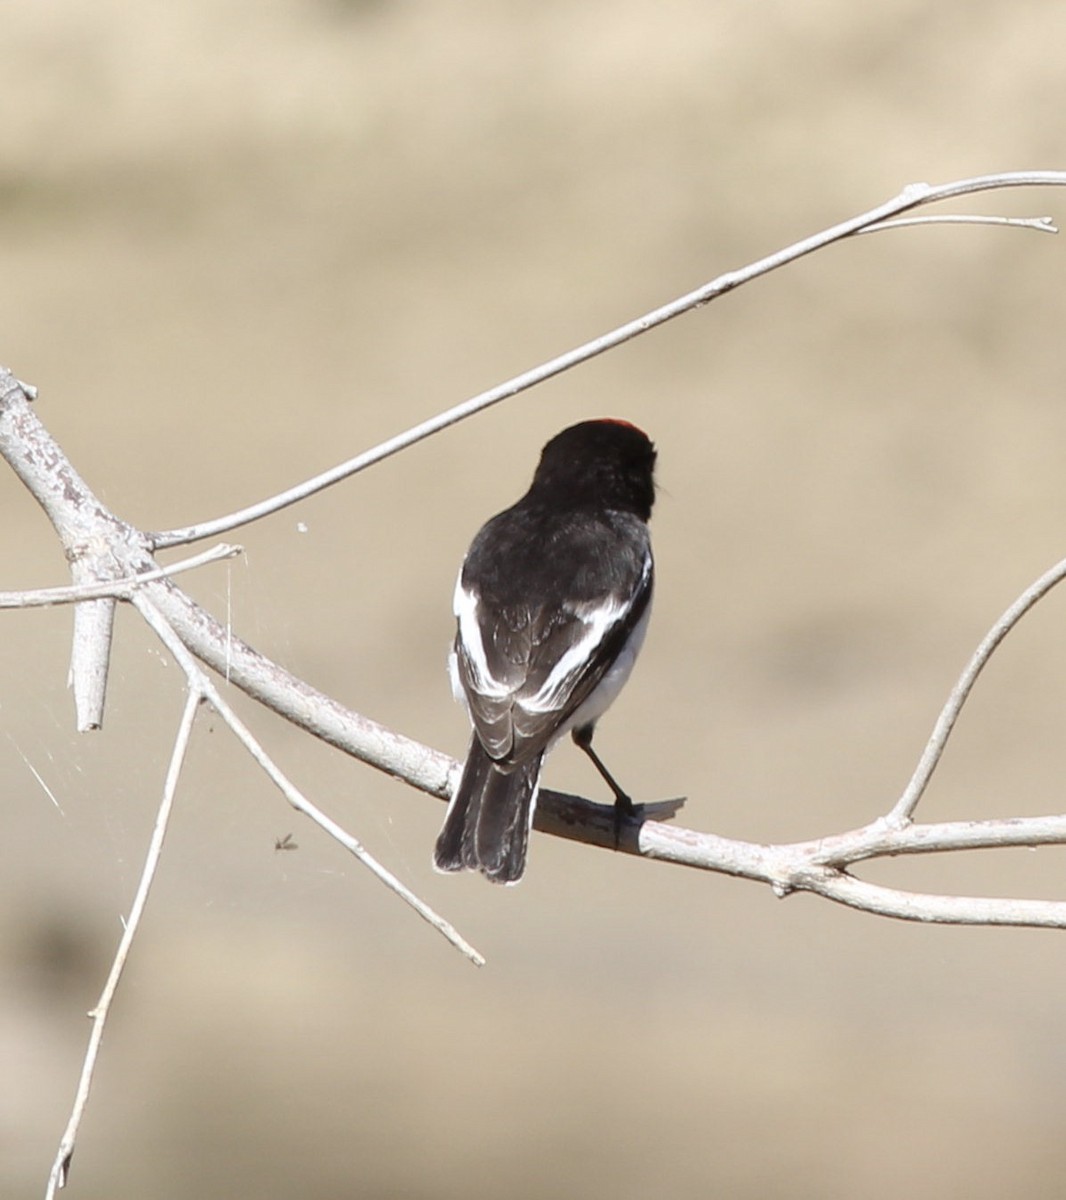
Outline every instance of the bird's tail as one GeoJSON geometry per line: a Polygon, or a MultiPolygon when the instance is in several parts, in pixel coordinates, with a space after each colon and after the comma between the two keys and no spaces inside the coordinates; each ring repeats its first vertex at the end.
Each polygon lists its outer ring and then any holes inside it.
{"type": "Polygon", "coordinates": [[[478,738],[474,735],[458,787],[452,799],[434,851],[434,865],[440,871],[479,870],[491,881],[508,884],[517,882],[524,872],[529,834],[537,794],[542,754],[508,772],[502,771],[486,753],[478,738]]]}

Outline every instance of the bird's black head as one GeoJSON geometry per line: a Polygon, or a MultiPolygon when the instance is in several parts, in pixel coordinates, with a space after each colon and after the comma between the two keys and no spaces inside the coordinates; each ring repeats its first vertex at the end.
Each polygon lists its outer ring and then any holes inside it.
{"type": "Polygon", "coordinates": [[[602,506],[632,512],[645,521],[649,519],[654,500],[654,471],[656,452],[654,445],[643,431],[626,421],[615,419],[597,419],[583,422],[564,429],[544,446],[529,495],[555,503],[577,506],[589,505],[602,506]]]}

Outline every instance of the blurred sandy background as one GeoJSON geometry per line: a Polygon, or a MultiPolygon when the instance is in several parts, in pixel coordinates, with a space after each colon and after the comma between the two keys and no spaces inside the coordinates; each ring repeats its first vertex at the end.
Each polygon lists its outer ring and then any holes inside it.
{"type": "MultiPolygon", "coordinates": [[[[79,469],[118,513],[151,530],[214,516],[277,490],[710,278],[888,198],[909,181],[1066,165],[1066,7],[1045,2],[490,3],[192,0],[172,6],[23,0],[2,6],[0,361],[40,387],[39,413],[79,469]]],[[[509,891],[432,874],[428,859],[443,807],[241,705],[286,770],[489,955],[479,973],[284,805],[216,723],[202,722],[148,917],[115,1008],[68,1191],[72,1199],[562,1197],[1061,1197],[1066,1166],[1066,933],[922,928],[538,837],[526,882],[509,891]]],[[[638,798],[688,794],[685,823],[742,838],[783,840],[848,829],[887,809],[905,783],[947,691],[981,634],[1024,586],[1066,552],[1065,242],[1021,231],[942,227],[872,236],[798,264],[240,535],[247,558],[186,578],[189,589],[255,645],[359,710],[456,755],[467,737],[444,675],[454,569],[477,524],[523,491],[541,442],[574,419],[621,414],[648,428],[660,447],[657,611],[643,659],[597,745],[638,798]]],[[[128,612],[120,618],[106,730],[78,738],[65,685],[69,612],[5,613],[0,651],[0,1196],[38,1196],[70,1105],[94,1004],[137,878],[182,700],[178,673],[128,612]]],[[[1063,811],[1066,592],[1034,613],[989,669],[921,812],[927,819],[1063,811]]],[[[870,866],[869,876],[934,889],[1061,897],[1063,855],[1047,851],[870,866]]],[[[63,560],[44,520],[7,472],[0,473],[4,588],[64,582],[63,560]]],[[[1009,192],[969,206],[986,212],[1066,215],[1066,193],[1009,192]]],[[[599,795],[587,763],[560,747],[550,783],[599,795]]]]}

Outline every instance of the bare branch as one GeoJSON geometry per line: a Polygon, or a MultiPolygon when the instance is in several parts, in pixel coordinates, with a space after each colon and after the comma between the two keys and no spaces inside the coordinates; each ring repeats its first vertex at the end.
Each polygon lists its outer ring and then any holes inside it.
{"type": "MultiPolygon", "coordinates": [[[[885,816],[866,827],[808,842],[773,846],[728,839],[650,819],[677,810],[677,800],[642,807],[617,840],[614,808],[574,796],[543,790],[534,822],[538,830],[587,844],[767,883],[781,896],[804,890],[868,911],[903,919],[958,923],[1033,924],[1066,928],[1066,902],[1034,902],[961,897],[949,905],[944,898],[916,896],[904,905],[896,891],[852,880],[844,867],[871,858],[983,848],[1066,844],[1066,815],[926,825],[893,822],[885,816]]],[[[286,672],[243,643],[232,641],[231,680],[259,701],[338,747],[436,797],[446,799],[459,764],[444,754],[369,722],[286,672]]],[[[176,589],[157,583],[150,599],[166,606],[166,615],[194,655],[222,671],[226,632],[176,589]]],[[[1004,614],[974,659],[983,664],[1009,631],[1064,572],[1062,564],[1037,582],[1004,614]]],[[[934,737],[942,747],[951,730],[939,725],[934,737]]],[[[948,707],[956,718],[961,702],[954,691],[948,707]]]]}
{"type": "Polygon", "coordinates": [[[639,827],[638,846],[622,845],[624,849],[667,862],[727,874],[767,884],[782,898],[802,890],[862,911],[903,920],[932,923],[1066,928],[1066,901],[937,895],[906,891],[860,880],[836,863],[913,853],[940,852],[987,847],[1062,844],[1066,841],[1066,816],[1054,816],[982,822],[963,822],[892,830],[883,818],[866,827],[824,839],[795,844],[763,845],[733,840],[650,822],[639,827]],[[826,848],[831,844],[838,862],[831,862],[826,848]]]}
{"type": "MultiPolygon", "coordinates": [[[[116,603],[110,599],[98,599],[77,604],[75,608],[69,681],[74,694],[77,732],[87,732],[102,728],[116,603]]],[[[86,574],[92,579],[91,568],[86,569],[80,559],[74,566],[75,575],[86,574]]]]}
{"type": "Polygon", "coordinates": [[[141,920],[160,857],[179,779],[201,697],[195,690],[189,691],[164,784],[163,793],[138,886],[106,983],[96,1006],[89,1014],[93,1024],[70,1118],[61,1140],[48,1182],[45,1200],[53,1200],[57,1189],[65,1187],[79,1126],[87,1104],[98,1054],[111,1005],[141,920]]]}
{"type": "Polygon", "coordinates": [[[249,646],[174,585],[161,581],[147,585],[143,593],[165,618],[189,651],[223,678],[292,723],[363,762],[442,799],[451,795],[452,777],[459,767],[450,757],[390,729],[350,709],[249,646]]]}
{"type": "Polygon", "coordinates": [[[1048,216],[1028,218],[1003,217],[968,214],[944,214],[886,220],[857,231],[858,235],[863,235],[884,230],[925,225],[958,224],[972,224],[986,226],[1003,226],[1028,229],[1040,232],[1055,234],[1059,232],[1052,217],[1048,216]]]}
{"type": "Polygon", "coordinates": [[[1066,577],[1066,560],[1063,560],[1034,582],[1003,614],[981,642],[955,686],[938,719],[926,748],[907,787],[887,818],[891,825],[900,827],[910,820],[941,757],[957,718],[979,674],[1003,639],[1018,622],[1037,602],[1066,577]]]}
{"type": "Polygon", "coordinates": [[[226,516],[184,528],[148,535],[155,549],[188,543],[219,535],[288,507],[474,414],[537,385],[711,301],[733,289],[837,241],[874,228],[887,228],[890,219],[915,207],[981,191],[1024,186],[1066,186],[1066,172],[1043,171],[995,174],[935,186],[923,183],[908,185],[898,196],[869,211],[798,242],[741,269],[723,274],[697,289],[576,348],[473,397],[339,465],[278,494],[226,516]]]}
{"type": "Polygon", "coordinates": [[[211,549],[169,565],[109,582],[29,590],[0,592],[0,609],[19,609],[60,605],[101,598],[128,599],[136,588],[146,583],[174,576],[210,563],[234,557],[244,552],[241,546],[221,543],[211,549]]]}
{"type": "Polygon", "coordinates": [[[826,837],[803,845],[803,852],[819,864],[841,867],[871,858],[908,854],[940,853],[959,850],[1035,847],[1043,845],[1066,844],[1066,814],[907,825],[901,828],[892,825],[888,818],[881,818],[860,830],[848,834],[826,837]]]}
{"type": "Polygon", "coordinates": [[[462,937],[454,927],[437,913],[373,857],[361,843],[320,810],[298,790],[277,766],[196,663],[160,611],[144,595],[136,595],[132,602],[184,671],[189,681],[214,708],[293,807],[307,816],[351,853],[381,881],[477,966],[484,965],[485,958],[462,937]]]}
{"type": "MultiPolygon", "coordinates": [[[[63,452],[30,408],[27,396],[11,374],[0,367],[0,451],[17,470],[53,521],[70,559],[76,558],[68,538],[85,539],[93,548],[82,557],[98,571],[110,590],[126,589],[131,578],[139,582],[127,595],[184,665],[190,686],[207,696],[243,740],[240,723],[204,675],[191,663],[183,642],[214,669],[253,695],[259,683],[268,706],[339,746],[345,733],[353,738],[357,756],[399,776],[410,767],[419,780],[432,781],[435,790],[447,794],[450,760],[349,711],[258,655],[182,593],[146,551],[145,536],[109,512],[71,468],[63,452]],[[95,541],[89,537],[86,513],[96,513],[99,523],[95,541]],[[65,516],[65,502],[77,509],[77,521],[65,516]],[[407,747],[415,747],[415,755],[405,754],[407,747]]],[[[302,809],[335,837],[475,963],[482,957],[449,925],[372,859],[359,843],[302,797],[302,809]]],[[[299,794],[277,769],[259,748],[259,760],[294,804],[299,794]]]]}
{"type": "Polygon", "coordinates": [[[1001,898],[969,897],[908,892],[873,884],[842,872],[828,873],[824,879],[810,882],[808,890],[849,907],[878,915],[916,922],[960,925],[1013,926],[1036,928],[1066,928],[1066,902],[1001,898]]]}
{"type": "MultiPolygon", "coordinates": [[[[96,498],[33,412],[26,392],[9,371],[0,372],[0,452],[47,514],[62,542],[75,584],[101,583],[157,567],[150,557],[150,544],[141,532],[119,519],[96,498]]],[[[108,599],[94,599],[76,606],[70,676],[74,691],[78,731],[90,731],[102,725],[115,603],[108,599]]]]}

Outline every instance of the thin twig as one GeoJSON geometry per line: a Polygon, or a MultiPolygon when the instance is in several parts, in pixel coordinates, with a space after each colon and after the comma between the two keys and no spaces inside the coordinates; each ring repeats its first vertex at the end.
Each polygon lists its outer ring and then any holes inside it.
{"type": "Polygon", "coordinates": [[[895,827],[885,818],[880,818],[864,828],[802,844],[794,848],[816,864],[842,867],[877,857],[927,854],[979,849],[1032,848],[1066,843],[1066,814],[1025,817],[1013,817],[916,824],[895,827]]]}
{"type": "Polygon", "coordinates": [[[485,959],[453,926],[437,913],[373,857],[357,839],[348,833],[303,795],[277,766],[200,668],[161,612],[141,593],[131,601],[184,670],[191,686],[195,686],[218,713],[264,771],[295,808],[311,819],[350,852],[382,882],[403,900],[475,965],[484,965],[485,959]]]}
{"type": "Polygon", "coordinates": [[[1030,218],[1022,218],[968,214],[944,214],[886,220],[857,231],[857,236],[890,229],[923,225],[960,224],[973,224],[985,226],[1003,226],[1028,229],[1040,232],[1055,234],[1059,232],[1052,217],[1048,216],[1030,218]]]}
{"type": "Polygon", "coordinates": [[[939,716],[931,736],[908,785],[886,819],[891,826],[900,827],[909,822],[939,762],[958,716],[980,673],[997,647],[1023,616],[1044,596],[1066,577],[1066,560],[1063,560],[1035,581],[1002,615],[982,640],[953,689],[939,716]]]}
{"type": "Polygon", "coordinates": [[[89,1014],[93,1024],[71,1115],[61,1140],[48,1182],[45,1200],[52,1200],[58,1188],[65,1187],[79,1126],[87,1104],[98,1054],[112,1001],[137,932],[159,861],[177,787],[201,696],[194,688],[189,690],[163,787],[163,793],[138,886],[106,983],[96,1006],[89,1014]]]}
{"type": "Polygon", "coordinates": [[[0,591],[0,609],[17,609],[60,605],[101,598],[128,599],[133,590],[147,583],[174,576],[213,562],[231,558],[244,552],[241,546],[222,543],[209,550],[169,565],[116,580],[90,584],[18,591],[0,591]]]}
{"type": "Polygon", "coordinates": [[[1035,928],[1066,928],[1066,902],[1031,899],[945,895],[911,892],[871,883],[843,872],[834,872],[806,886],[807,890],[853,909],[912,922],[978,926],[1009,926],[1035,928]]]}
{"type": "Polygon", "coordinates": [[[231,514],[185,528],[148,535],[155,548],[185,544],[224,533],[288,507],[472,415],[535,386],[713,300],[724,293],[828,245],[875,226],[885,227],[890,218],[916,207],[967,194],[1002,188],[1029,186],[1066,186],[1066,172],[1012,172],[978,177],[937,186],[922,183],[909,185],[895,198],[867,212],[800,241],[739,270],[726,273],[695,290],[574,349],[475,396],[302,483],[231,514]]]}

